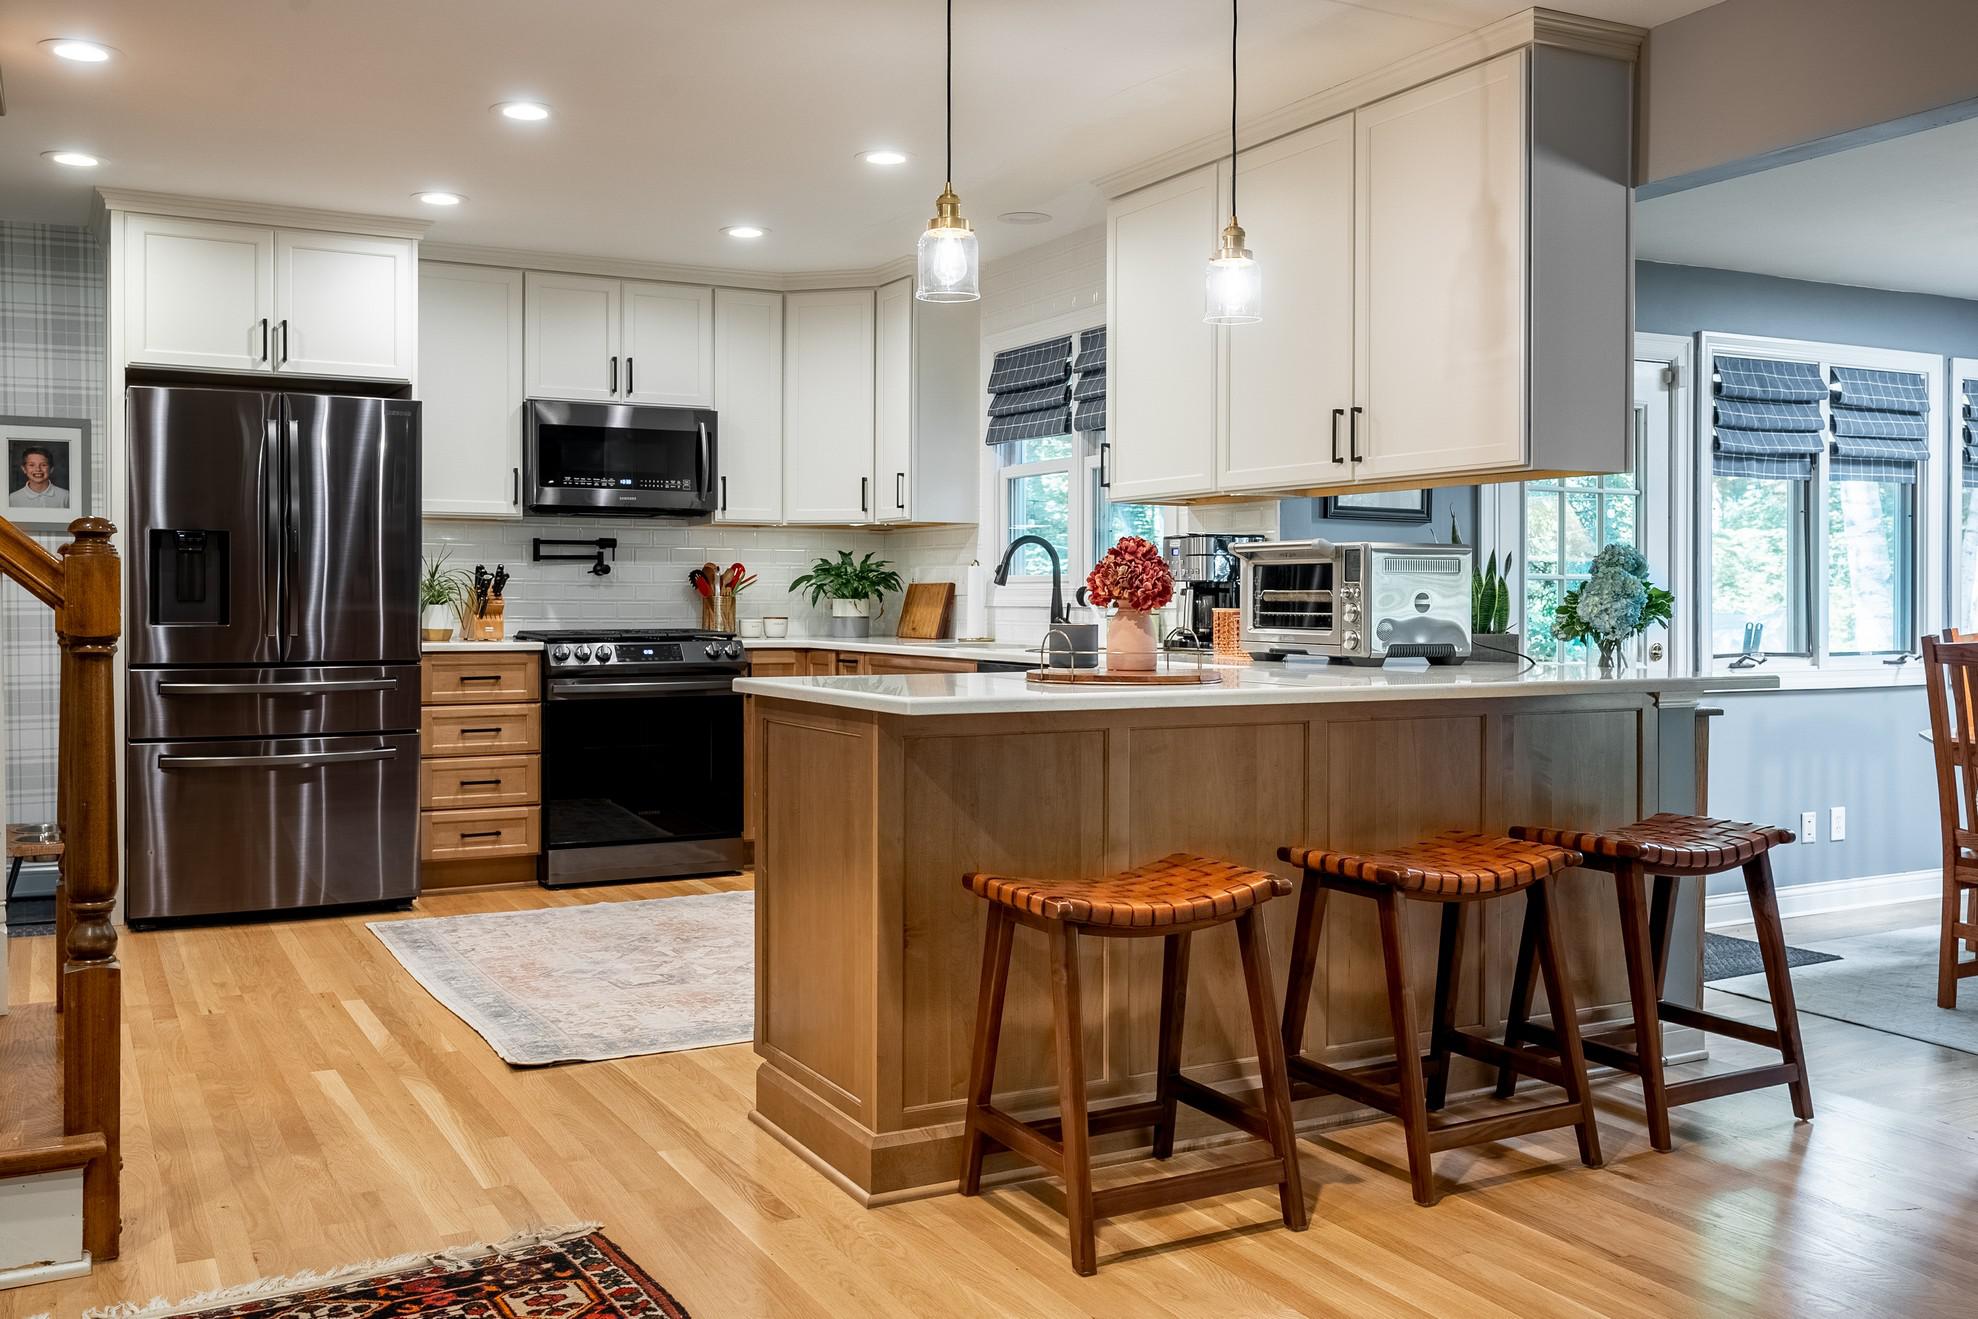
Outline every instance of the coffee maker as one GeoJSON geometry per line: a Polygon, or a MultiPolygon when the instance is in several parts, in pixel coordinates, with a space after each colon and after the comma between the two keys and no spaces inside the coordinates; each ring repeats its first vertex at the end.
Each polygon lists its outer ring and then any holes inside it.
{"type": "Polygon", "coordinates": [[[1264,540],[1261,534],[1190,534],[1164,537],[1163,554],[1176,582],[1180,621],[1167,638],[1167,645],[1184,648],[1208,648],[1213,642],[1213,616],[1215,609],[1240,609],[1240,566],[1229,546],[1264,540]]]}

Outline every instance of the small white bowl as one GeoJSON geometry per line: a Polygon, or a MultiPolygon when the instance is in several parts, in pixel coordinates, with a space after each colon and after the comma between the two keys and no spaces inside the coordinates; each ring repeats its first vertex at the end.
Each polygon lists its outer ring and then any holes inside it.
{"type": "Polygon", "coordinates": [[[738,620],[738,630],[741,637],[747,639],[761,638],[764,633],[764,625],[762,619],[750,618],[738,620]]]}
{"type": "Polygon", "coordinates": [[[787,637],[789,628],[789,621],[787,617],[775,616],[767,616],[761,620],[764,636],[771,638],[782,638],[787,637]]]}

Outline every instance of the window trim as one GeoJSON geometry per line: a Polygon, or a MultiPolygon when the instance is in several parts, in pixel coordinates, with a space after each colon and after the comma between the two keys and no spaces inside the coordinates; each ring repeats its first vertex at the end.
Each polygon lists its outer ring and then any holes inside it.
{"type": "MultiPolygon", "coordinates": [[[[1930,449],[1911,505],[1911,629],[1921,635],[1930,621],[1945,617],[1952,537],[1944,529],[1956,525],[1946,478],[1949,434],[1945,360],[1941,354],[1705,330],[1697,335],[1691,462],[1690,500],[1694,513],[1695,611],[1694,660],[1698,674],[1728,672],[1732,658],[1712,655],[1710,489],[1713,391],[1706,387],[1705,369],[1720,354],[1817,362],[1825,376],[1836,365],[1911,372],[1924,376],[1930,400],[1930,449]]],[[[1827,429],[1808,492],[1809,573],[1809,655],[1773,655],[1767,666],[1777,672],[1871,670],[1882,667],[1892,652],[1852,655],[1829,651],[1826,498],[1830,483],[1831,431],[1827,429]]],[[[1830,405],[1821,403],[1824,420],[1830,405]]]]}
{"type": "MultiPolygon", "coordinates": [[[[1944,383],[1943,425],[1946,526],[1945,599],[1943,613],[1931,616],[1941,620],[1946,627],[1960,627],[1965,620],[1960,619],[1960,603],[1970,586],[1964,582],[1960,563],[1963,526],[1962,507],[1962,382],[1968,379],[1978,380],[1978,357],[1951,357],[1944,383]]],[[[1972,627],[1978,627],[1978,617],[1968,621],[1972,627]]]]}

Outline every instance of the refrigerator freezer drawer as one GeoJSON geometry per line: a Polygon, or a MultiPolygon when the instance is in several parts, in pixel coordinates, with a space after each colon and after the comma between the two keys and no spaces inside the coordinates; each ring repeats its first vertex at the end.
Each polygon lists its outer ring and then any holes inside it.
{"type": "Polygon", "coordinates": [[[375,730],[411,731],[419,727],[421,670],[419,664],[217,669],[132,670],[129,674],[128,737],[133,741],[232,738],[304,737],[367,732],[375,730]]]}
{"type": "Polygon", "coordinates": [[[139,921],[409,899],[417,895],[419,751],[414,733],[336,737],[133,744],[128,748],[127,919],[139,921]]]}

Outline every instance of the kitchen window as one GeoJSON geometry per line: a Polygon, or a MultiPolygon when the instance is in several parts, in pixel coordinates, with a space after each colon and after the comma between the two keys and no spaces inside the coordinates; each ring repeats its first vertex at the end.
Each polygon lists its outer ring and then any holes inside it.
{"type": "Polygon", "coordinates": [[[1955,602],[1952,617],[1959,630],[1978,630],[1978,359],[1961,358],[1952,360],[1952,407],[1950,481],[1956,532],[1953,571],[1955,602]]]}
{"type": "MultiPolygon", "coordinates": [[[[1915,651],[1921,620],[1935,615],[1947,539],[1939,531],[1931,555],[1931,526],[1949,526],[1952,494],[1945,481],[1941,359],[1923,354],[1705,333],[1702,344],[1698,435],[1703,516],[1699,521],[1708,608],[1707,657],[1718,669],[1781,662],[1787,667],[1840,668],[1884,663],[1915,651]]],[[[1971,556],[1972,510],[1959,481],[1956,492],[1963,560],[1971,556]]]]}

